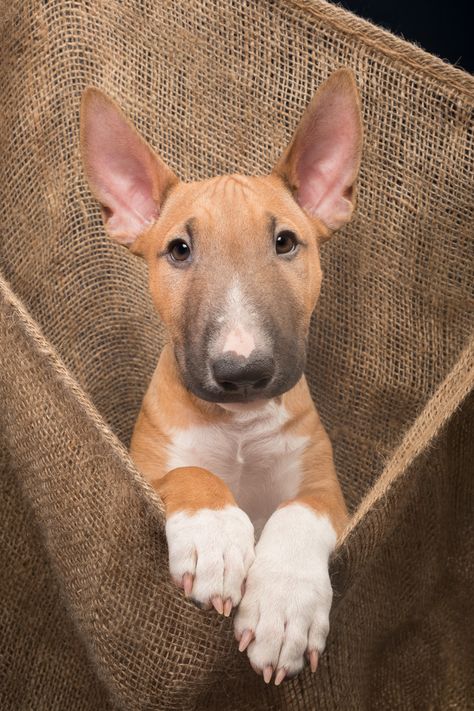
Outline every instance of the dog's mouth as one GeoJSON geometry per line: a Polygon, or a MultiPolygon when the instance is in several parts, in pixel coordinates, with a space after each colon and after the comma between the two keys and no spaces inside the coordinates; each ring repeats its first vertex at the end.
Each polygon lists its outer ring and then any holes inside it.
{"type": "Polygon", "coordinates": [[[256,391],[251,387],[247,387],[237,390],[228,390],[224,389],[199,386],[196,387],[188,382],[186,386],[194,395],[206,401],[221,404],[248,404],[264,400],[269,400],[277,395],[272,392],[260,390],[256,391]]]}

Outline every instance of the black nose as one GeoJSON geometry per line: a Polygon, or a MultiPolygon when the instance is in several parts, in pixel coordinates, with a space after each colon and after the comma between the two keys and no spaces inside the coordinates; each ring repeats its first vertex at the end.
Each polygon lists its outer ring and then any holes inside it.
{"type": "Polygon", "coordinates": [[[213,361],[212,368],[215,380],[225,391],[240,391],[250,388],[257,390],[265,388],[271,380],[274,373],[274,362],[272,357],[265,354],[260,354],[257,352],[248,358],[228,353],[213,361]]]}

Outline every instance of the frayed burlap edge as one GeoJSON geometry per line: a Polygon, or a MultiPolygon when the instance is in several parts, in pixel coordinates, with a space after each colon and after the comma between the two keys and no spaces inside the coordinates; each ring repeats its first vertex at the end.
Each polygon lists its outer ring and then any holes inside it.
{"type": "Polygon", "coordinates": [[[372,47],[377,53],[381,53],[393,60],[402,62],[418,72],[426,75],[440,83],[449,83],[454,91],[461,91],[470,97],[474,98],[474,78],[461,68],[457,67],[430,53],[413,43],[399,37],[341,7],[317,0],[290,0],[291,4],[299,8],[330,25],[341,35],[360,37],[364,44],[372,47]]]}
{"type": "Polygon", "coordinates": [[[381,503],[394,483],[400,479],[413,463],[435,440],[439,433],[463,402],[474,386],[474,338],[472,338],[451,370],[405,435],[371,490],[363,499],[351,518],[350,524],[339,541],[339,547],[350,545],[356,531],[360,530],[371,509],[381,503]]]}
{"type": "MultiPolygon", "coordinates": [[[[338,575],[347,581],[354,578],[377,546],[377,537],[371,536],[364,541],[365,523],[376,508],[378,524],[383,526],[382,519],[389,514],[384,511],[383,501],[392,487],[401,480],[416,459],[436,441],[436,437],[471,390],[474,376],[473,342],[461,354],[457,362],[398,446],[379,479],[357,509],[336,551],[338,575]]],[[[14,295],[6,281],[0,277],[0,290],[3,300],[15,314],[16,325],[20,327],[43,366],[75,399],[92,426],[98,431],[104,442],[104,453],[108,449],[131,487],[139,497],[157,510],[157,523],[162,530],[164,523],[162,502],[137,472],[127,453],[63,363],[56,351],[50,346],[20,300],[14,295]]],[[[91,628],[81,629],[83,621],[76,617],[75,622],[89,649],[94,650],[96,642],[90,640],[91,628]]],[[[98,669],[98,674],[113,691],[114,681],[103,674],[103,662],[98,669]]],[[[71,608],[74,618],[74,604],[71,608]]],[[[92,650],[92,660],[96,656],[92,650]]]]}

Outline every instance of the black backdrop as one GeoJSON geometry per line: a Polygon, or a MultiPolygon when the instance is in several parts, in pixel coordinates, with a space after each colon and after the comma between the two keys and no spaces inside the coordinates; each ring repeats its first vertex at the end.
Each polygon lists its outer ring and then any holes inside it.
{"type": "Polygon", "coordinates": [[[465,0],[395,0],[341,0],[337,3],[359,15],[374,22],[411,41],[415,42],[428,51],[470,72],[474,72],[474,57],[473,47],[474,43],[473,20],[474,2],[465,0]]]}

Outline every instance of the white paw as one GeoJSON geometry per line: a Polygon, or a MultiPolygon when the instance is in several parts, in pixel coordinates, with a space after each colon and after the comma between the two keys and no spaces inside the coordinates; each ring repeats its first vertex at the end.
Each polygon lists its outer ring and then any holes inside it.
{"type": "Polygon", "coordinates": [[[227,506],[220,510],[202,509],[192,515],[183,511],[173,514],[167,519],[166,530],[169,552],[170,573],[178,585],[184,588],[185,594],[193,599],[200,606],[209,608],[212,603],[218,612],[229,616],[233,606],[239,605],[242,595],[242,587],[249,568],[254,560],[254,529],[247,515],[236,506],[227,506]]]}
{"type": "Polygon", "coordinates": [[[317,514],[307,506],[295,503],[277,510],[267,522],[256,548],[256,559],[248,574],[244,596],[235,619],[235,632],[241,652],[247,648],[248,657],[255,671],[263,673],[265,681],[269,682],[275,670],[275,684],[301,671],[307,658],[312,670],[316,670],[319,655],[324,649],[329,627],[329,616],[332,600],[332,592],[328,571],[328,559],[336,541],[336,535],[328,518],[317,514]]]}

